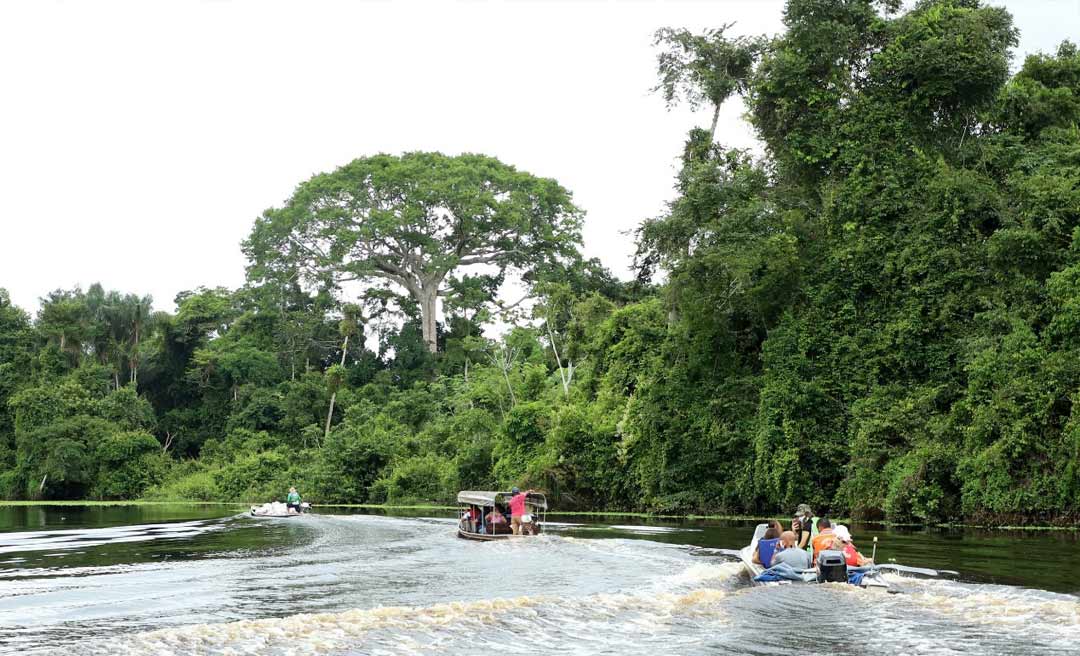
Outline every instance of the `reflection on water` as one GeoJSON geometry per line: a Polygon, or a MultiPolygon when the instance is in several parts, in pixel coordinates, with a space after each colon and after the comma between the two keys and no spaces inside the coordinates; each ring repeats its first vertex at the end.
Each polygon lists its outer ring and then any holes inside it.
{"type": "MultiPolygon", "coordinates": [[[[923,653],[1073,653],[1080,636],[1080,599],[1073,595],[974,581],[1054,580],[1058,589],[1078,589],[1070,569],[1075,536],[970,534],[964,537],[921,532],[883,534],[879,555],[909,564],[959,569],[964,581],[923,580],[893,576],[894,595],[835,585],[750,588],[738,565],[718,556],[715,548],[736,548],[749,537],[750,524],[733,522],[696,524],[553,522],[541,538],[499,543],[478,543],[457,539],[449,518],[403,518],[369,515],[315,515],[284,519],[255,519],[220,508],[132,509],[53,509],[14,516],[0,507],[0,624],[0,653],[127,654],[470,654],[496,651],[514,654],[789,654],[792,632],[818,636],[802,652],[842,654],[923,653]],[[1001,559],[1012,553],[1025,553],[1004,571],[1001,559]],[[966,549],[973,566],[957,562],[966,549]]],[[[856,537],[867,545],[874,532],[860,529],[856,537]]]]}

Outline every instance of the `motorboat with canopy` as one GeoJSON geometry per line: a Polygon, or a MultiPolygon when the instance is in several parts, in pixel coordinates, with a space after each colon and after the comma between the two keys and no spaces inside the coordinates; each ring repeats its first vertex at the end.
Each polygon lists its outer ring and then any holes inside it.
{"type": "Polygon", "coordinates": [[[526,513],[522,519],[522,535],[514,535],[511,530],[511,520],[509,512],[509,503],[513,494],[508,491],[463,491],[458,494],[459,517],[458,536],[467,539],[483,541],[489,541],[538,535],[546,518],[548,506],[545,494],[534,492],[528,493],[525,501],[526,513]]]}

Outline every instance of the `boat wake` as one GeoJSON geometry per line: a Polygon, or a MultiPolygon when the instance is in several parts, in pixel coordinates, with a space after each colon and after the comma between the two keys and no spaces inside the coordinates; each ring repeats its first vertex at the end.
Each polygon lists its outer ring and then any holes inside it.
{"type": "Polygon", "coordinates": [[[0,553],[49,551],[54,552],[93,547],[102,545],[174,539],[186,539],[206,532],[223,528],[223,524],[218,521],[195,521],[121,526],[104,528],[88,528],[78,529],[0,533],[0,553]]]}
{"type": "Polygon", "coordinates": [[[1054,648],[1075,648],[1080,641],[1080,600],[1077,596],[1024,588],[982,584],[978,585],[928,580],[905,580],[905,603],[969,626],[980,626],[1003,632],[1017,640],[1047,641],[1054,648]]]}
{"type": "Polygon", "coordinates": [[[448,603],[419,608],[401,606],[351,610],[337,613],[301,614],[287,617],[179,627],[135,635],[75,650],[74,654],[109,653],[130,655],[161,654],[368,654],[461,653],[494,649],[511,653],[535,653],[559,644],[569,653],[592,653],[622,649],[638,653],[646,644],[662,650],[697,641],[703,627],[721,628],[724,622],[723,600],[729,593],[723,590],[703,588],[681,593],[600,594],[574,599],[544,596],[448,603]],[[692,632],[684,630],[692,625],[698,628],[692,632]]]}

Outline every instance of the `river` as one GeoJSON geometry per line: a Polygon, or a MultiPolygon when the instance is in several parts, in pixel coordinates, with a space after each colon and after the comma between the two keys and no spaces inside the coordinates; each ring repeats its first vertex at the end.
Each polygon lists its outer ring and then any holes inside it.
{"type": "Polygon", "coordinates": [[[858,544],[868,552],[872,536],[879,536],[878,561],[960,571],[956,581],[889,575],[897,595],[838,585],[751,588],[741,568],[721,552],[747,543],[753,523],[732,521],[638,522],[627,520],[552,521],[542,537],[502,543],[476,543],[455,538],[453,518],[321,513],[281,520],[252,518],[220,506],[33,507],[0,507],[0,654],[331,654],[650,654],[1006,654],[1075,654],[1080,652],[1080,542],[1074,532],[935,531],[852,527],[858,544]]]}

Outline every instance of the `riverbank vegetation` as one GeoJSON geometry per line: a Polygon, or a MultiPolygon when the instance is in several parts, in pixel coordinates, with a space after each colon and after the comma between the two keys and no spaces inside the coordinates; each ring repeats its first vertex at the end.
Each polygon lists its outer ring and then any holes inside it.
{"type": "Polygon", "coordinates": [[[669,210],[640,224],[635,279],[626,283],[579,254],[582,215],[565,188],[484,156],[425,153],[365,157],[303,183],[283,205],[262,214],[245,243],[249,281],[242,289],[198,289],[178,295],[175,313],[153,313],[150,299],[95,287],[49,293],[33,319],[0,292],[0,495],[10,499],[162,499],[231,500],[275,497],[294,484],[319,503],[449,501],[458,489],[530,486],[545,489],[559,508],[708,514],[787,513],[801,502],[859,519],[1065,523],[1080,510],[1080,195],[1080,52],[1071,44],[1029,57],[1010,75],[1010,54],[1017,36],[1007,11],[971,0],[923,0],[902,14],[894,2],[789,0],[784,33],[770,40],[660,29],[658,90],[665,100],[709,107],[741,100],[764,147],[761,156],[714,143],[715,126],[689,130],[669,210]],[[509,279],[529,293],[522,305],[497,294],[509,279]],[[492,325],[507,327],[499,340],[484,336],[492,325]]]}

